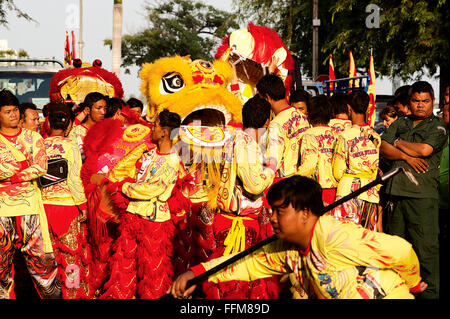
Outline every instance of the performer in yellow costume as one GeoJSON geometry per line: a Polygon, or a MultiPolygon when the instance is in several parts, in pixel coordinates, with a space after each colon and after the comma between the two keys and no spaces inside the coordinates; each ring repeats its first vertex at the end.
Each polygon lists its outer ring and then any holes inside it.
{"type": "MultiPolygon", "coordinates": [[[[295,273],[310,297],[333,299],[414,299],[413,293],[421,292],[426,288],[426,284],[421,282],[418,259],[410,244],[402,238],[368,230],[356,224],[336,220],[331,215],[322,215],[323,206],[320,185],[311,179],[301,176],[295,176],[281,180],[272,186],[268,193],[268,200],[274,212],[271,221],[279,239],[247,256],[242,260],[234,263],[215,275],[210,276],[208,280],[215,282],[233,280],[253,280],[277,274],[295,273]]],[[[174,297],[186,297],[193,292],[195,286],[185,290],[187,281],[231,257],[225,256],[196,266],[176,279],[170,291],[174,297]]]]}
{"type": "Polygon", "coordinates": [[[172,262],[174,225],[171,219],[171,212],[167,202],[171,195],[183,165],[172,146],[171,137],[171,132],[180,125],[181,121],[179,115],[165,110],[159,114],[152,133],[152,140],[157,146],[142,155],[140,170],[135,180],[129,179],[116,183],[117,189],[130,199],[126,212],[120,215],[119,235],[115,242],[111,262],[111,276],[105,284],[105,291],[100,298],[129,299],[136,297],[143,299],[158,298],[165,294],[171,283],[174,272],[172,262]]]}
{"type": "MultiPolygon", "coordinates": [[[[379,162],[379,150],[381,142],[380,136],[368,125],[364,121],[365,114],[369,101],[367,93],[360,91],[355,91],[350,94],[350,114],[353,124],[352,128],[342,132],[338,139],[333,160],[333,172],[334,176],[339,183],[337,188],[336,199],[338,199],[349,194],[349,193],[366,185],[375,179],[377,175],[379,162]]],[[[341,219],[350,220],[372,230],[376,229],[378,218],[378,208],[379,196],[377,188],[375,187],[365,192],[353,199],[336,208],[333,213],[336,218],[341,219]]]]}
{"type": "Polygon", "coordinates": [[[333,175],[332,160],[336,142],[336,137],[328,123],[331,115],[331,107],[326,96],[317,96],[312,98],[311,105],[308,115],[308,121],[313,127],[305,131],[302,138],[300,152],[300,159],[301,165],[298,167],[297,174],[303,176],[310,177],[317,181],[321,186],[323,190],[323,200],[327,206],[335,201],[337,182],[333,175]]]}
{"type": "Polygon", "coordinates": [[[13,256],[17,247],[23,253],[28,269],[40,296],[44,298],[60,298],[61,292],[57,275],[57,271],[45,213],[40,192],[36,182],[37,178],[45,174],[47,169],[47,160],[43,138],[38,133],[19,127],[19,101],[11,92],[5,89],[0,91],[0,270],[0,299],[15,298],[14,289],[13,256]]]}
{"type": "Polygon", "coordinates": [[[89,292],[88,283],[90,252],[86,242],[86,234],[84,230],[85,225],[80,223],[86,220],[87,214],[86,198],[80,176],[80,172],[82,163],[80,151],[76,143],[66,137],[71,127],[71,111],[69,106],[64,104],[50,104],[51,112],[49,116],[50,136],[44,140],[48,160],[67,160],[67,175],[64,180],[58,180],[57,176],[47,173],[43,178],[49,184],[41,183],[42,196],[47,217],[57,264],[58,264],[58,273],[62,288],[63,298],[92,298],[93,292],[89,292]]]}
{"type": "Polygon", "coordinates": [[[106,110],[107,103],[106,102],[107,97],[102,94],[98,92],[92,92],[87,94],[85,99],[83,103],[86,111],[87,111],[87,119],[85,123],[82,123],[73,127],[68,137],[75,142],[78,146],[80,150],[82,157],[83,162],[85,158],[84,149],[84,140],[86,136],[88,131],[95,123],[100,121],[105,118],[106,110]]]}
{"type": "Polygon", "coordinates": [[[304,133],[310,126],[305,115],[297,109],[288,105],[285,98],[285,89],[282,79],[275,75],[271,74],[265,76],[258,82],[257,86],[258,94],[271,104],[271,108],[275,116],[271,121],[268,128],[267,137],[267,145],[265,153],[265,161],[270,163],[276,166],[278,177],[284,177],[289,176],[296,173],[298,165],[299,152],[301,139],[304,133]]]}
{"type": "Polygon", "coordinates": [[[344,131],[352,126],[352,122],[349,118],[348,111],[349,106],[348,103],[348,95],[341,93],[334,93],[330,98],[331,107],[332,111],[332,117],[328,123],[334,132],[338,135],[344,131]]]}

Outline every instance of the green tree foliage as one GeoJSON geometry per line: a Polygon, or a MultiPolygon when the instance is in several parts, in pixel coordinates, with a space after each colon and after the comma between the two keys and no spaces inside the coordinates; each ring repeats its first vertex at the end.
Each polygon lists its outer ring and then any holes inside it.
{"type": "Polygon", "coordinates": [[[27,20],[36,22],[33,18],[19,8],[15,5],[14,0],[0,0],[0,26],[6,27],[7,29],[8,25],[8,21],[6,20],[7,16],[7,12],[10,11],[15,12],[17,18],[23,18],[27,20]]]}
{"type": "MultiPolygon", "coordinates": [[[[145,62],[151,62],[163,56],[180,55],[190,55],[194,59],[200,58],[212,60],[215,49],[223,38],[234,29],[238,29],[238,25],[234,20],[234,16],[228,12],[222,11],[198,1],[178,0],[168,0],[156,4],[152,1],[146,5],[149,23],[149,28],[133,34],[124,35],[122,41],[122,66],[141,65],[145,62]]],[[[105,45],[111,46],[111,40],[105,40],[105,45]]]]}
{"type": "Polygon", "coordinates": [[[21,49],[17,52],[16,51],[12,49],[7,49],[9,50],[0,50],[0,58],[8,58],[12,57],[23,58],[28,58],[29,56],[27,52],[25,50],[21,49]]]}
{"type": "MultiPolygon", "coordinates": [[[[373,48],[376,73],[380,75],[399,76],[405,81],[416,71],[420,77],[425,66],[433,76],[439,65],[441,77],[448,73],[449,67],[448,63],[449,13],[447,0],[394,0],[390,1],[374,0],[333,0],[327,1],[319,0],[319,16],[321,23],[319,30],[319,73],[328,74],[328,57],[333,54],[336,75],[340,77],[347,76],[348,68],[348,51],[352,50],[358,72],[366,73],[369,65],[370,48],[373,48]],[[381,8],[378,28],[367,28],[366,19],[372,13],[365,8],[370,4],[374,4],[381,8]]],[[[312,0],[271,1],[259,0],[233,0],[243,21],[247,19],[273,28],[278,32],[292,52],[302,59],[305,73],[311,74],[312,32],[312,0]]]]}

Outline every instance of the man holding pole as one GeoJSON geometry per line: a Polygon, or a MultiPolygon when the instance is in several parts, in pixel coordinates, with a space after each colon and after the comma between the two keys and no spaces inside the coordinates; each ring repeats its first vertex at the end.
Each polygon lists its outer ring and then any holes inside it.
{"type": "MultiPolygon", "coordinates": [[[[274,212],[271,221],[278,239],[244,257],[241,262],[230,265],[222,271],[209,277],[209,281],[250,280],[286,273],[293,273],[297,275],[305,290],[311,298],[356,299],[413,298],[412,293],[422,292],[427,285],[421,282],[418,259],[410,244],[402,238],[372,231],[355,224],[336,220],[331,215],[325,215],[322,199],[322,190],[319,184],[313,180],[302,176],[293,176],[277,182],[268,190],[267,199],[274,212]]],[[[175,297],[186,297],[194,291],[195,286],[185,289],[187,282],[203,272],[232,257],[226,256],[193,267],[175,280],[169,291],[175,297]]]]}

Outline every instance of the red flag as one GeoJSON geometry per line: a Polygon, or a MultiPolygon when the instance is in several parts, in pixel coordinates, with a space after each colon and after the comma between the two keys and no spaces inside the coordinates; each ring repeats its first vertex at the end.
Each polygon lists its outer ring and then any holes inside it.
{"type": "Polygon", "coordinates": [[[367,112],[367,121],[370,126],[373,127],[375,123],[375,119],[376,115],[375,111],[376,91],[376,78],[374,68],[374,62],[373,58],[372,49],[371,50],[369,66],[369,74],[370,78],[367,92],[370,98],[369,106],[367,112]]]}
{"type": "MultiPolygon", "coordinates": [[[[352,53],[351,49],[349,52],[349,73],[348,77],[355,77],[357,76],[355,64],[352,53]]],[[[349,81],[349,88],[352,88],[352,82],[354,81],[349,81]]],[[[359,86],[357,81],[355,81],[355,87],[357,87],[359,86]]]]}
{"type": "Polygon", "coordinates": [[[66,32],[66,36],[64,52],[64,65],[66,66],[71,65],[71,57],[69,41],[69,36],[67,30],[66,32]]]}
{"type": "MultiPolygon", "coordinates": [[[[333,60],[332,55],[330,56],[329,65],[329,80],[335,80],[335,76],[333,60]]],[[[331,83],[330,84],[330,89],[333,90],[334,90],[335,83],[333,82],[331,83]]],[[[332,94],[331,92],[330,97],[332,94]]]]}
{"type": "Polygon", "coordinates": [[[74,61],[72,60],[76,59],[75,50],[76,52],[75,47],[75,37],[73,29],[71,32],[72,38],[72,45],[71,60],[74,61]]]}

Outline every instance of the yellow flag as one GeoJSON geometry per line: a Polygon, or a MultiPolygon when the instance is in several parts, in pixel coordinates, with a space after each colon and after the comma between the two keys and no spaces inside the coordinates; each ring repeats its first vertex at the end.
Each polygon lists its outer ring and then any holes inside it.
{"type": "MultiPolygon", "coordinates": [[[[356,77],[357,75],[356,71],[355,62],[353,58],[352,52],[350,49],[349,54],[349,73],[348,77],[356,77]]],[[[349,88],[352,88],[353,86],[353,81],[349,81],[349,88]]],[[[358,87],[359,85],[357,81],[355,81],[355,87],[358,87]]]]}
{"type": "MultiPolygon", "coordinates": [[[[332,56],[331,54],[329,61],[329,80],[335,80],[335,76],[333,60],[332,56]]],[[[334,87],[335,83],[333,82],[334,83],[330,83],[330,89],[333,90],[334,90],[334,87]]],[[[332,94],[331,92],[330,97],[332,94]]]]}
{"type": "Polygon", "coordinates": [[[71,65],[71,57],[69,41],[69,36],[67,30],[66,32],[66,36],[64,50],[64,64],[66,67],[70,65],[71,65]]]}
{"type": "Polygon", "coordinates": [[[374,68],[374,62],[373,57],[372,50],[371,50],[369,66],[369,76],[370,76],[368,88],[367,92],[370,98],[369,106],[367,112],[367,121],[370,126],[373,127],[375,123],[375,119],[376,115],[375,111],[376,91],[376,78],[374,68]]]}

